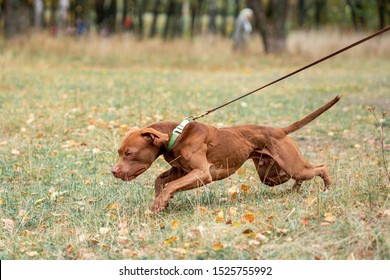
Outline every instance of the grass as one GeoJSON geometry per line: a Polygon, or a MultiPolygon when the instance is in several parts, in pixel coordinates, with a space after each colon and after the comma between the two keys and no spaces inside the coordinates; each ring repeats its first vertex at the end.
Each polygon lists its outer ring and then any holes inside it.
{"type": "MultiPolygon", "coordinates": [[[[256,48],[259,41],[253,39],[250,53],[242,56],[230,53],[230,41],[204,38],[191,41],[176,41],[169,43],[154,41],[137,42],[130,38],[97,39],[92,37],[78,41],[68,38],[50,38],[40,35],[14,42],[0,42],[0,259],[386,259],[390,259],[389,218],[389,183],[382,161],[388,159],[387,119],[383,125],[385,150],[381,150],[378,136],[380,132],[375,119],[367,108],[374,105],[378,114],[389,109],[390,68],[388,51],[382,48],[388,38],[361,46],[365,50],[335,58],[200,120],[218,126],[251,123],[281,127],[293,122],[339,94],[343,95],[342,101],[320,118],[293,134],[306,158],[315,163],[325,162],[329,167],[335,183],[329,192],[320,192],[322,182],[318,179],[305,182],[299,192],[291,191],[292,182],[273,188],[261,185],[251,164],[245,164],[238,173],[223,181],[210,184],[203,188],[177,194],[166,211],[152,216],[149,211],[154,195],[154,178],[169,166],[161,159],[135,181],[126,183],[115,179],[109,172],[117,159],[116,149],[129,126],[144,126],[160,120],[179,121],[188,115],[200,113],[270,81],[313,60],[316,54],[303,52],[308,45],[297,46],[301,33],[290,37],[291,54],[279,56],[265,56],[256,48]]],[[[311,40],[312,48],[339,48],[337,39],[327,42],[322,33],[321,47],[311,40]]]]}

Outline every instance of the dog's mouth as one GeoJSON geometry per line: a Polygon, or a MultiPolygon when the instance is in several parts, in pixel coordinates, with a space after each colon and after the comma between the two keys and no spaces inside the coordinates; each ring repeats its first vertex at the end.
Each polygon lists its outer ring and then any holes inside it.
{"type": "Polygon", "coordinates": [[[132,174],[130,175],[126,175],[122,178],[120,178],[124,181],[130,181],[134,179],[141,174],[146,171],[147,168],[145,167],[143,167],[139,169],[132,174]]]}

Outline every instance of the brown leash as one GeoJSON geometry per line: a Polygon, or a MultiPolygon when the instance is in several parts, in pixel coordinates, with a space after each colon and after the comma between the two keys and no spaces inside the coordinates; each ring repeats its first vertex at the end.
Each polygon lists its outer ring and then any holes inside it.
{"type": "Polygon", "coordinates": [[[385,28],[380,30],[375,33],[360,40],[341,49],[330,54],[299,69],[273,81],[241,96],[219,106],[209,110],[197,116],[192,116],[188,119],[195,120],[201,118],[211,113],[228,105],[248,96],[267,87],[285,79],[302,71],[313,66],[322,62],[347,50],[352,48],[364,42],[369,40],[386,32],[390,29],[390,25],[385,28]]]}

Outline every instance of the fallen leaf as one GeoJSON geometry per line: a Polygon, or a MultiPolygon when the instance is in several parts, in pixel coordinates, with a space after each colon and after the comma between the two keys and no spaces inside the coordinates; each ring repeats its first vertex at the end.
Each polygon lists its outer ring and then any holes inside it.
{"type": "Polygon", "coordinates": [[[238,208],[236,207],[230,207],[229,211],[231,216],[236,216],[238,208]]]}
{"type": "Polygon", "coordinates": [[[220,250],[224,248],[223,244],[222,244],[219,242],[215,242],[213,245],[214,250],[220,250]]]}
{"type": "Polygon", "coordinates": [[[206,207],[201,206],[198,208],[201,213],[208,213],[209,212],[206,207]]]}
{"type": "Polygon", "coordinates": [[[179,222],[177,220],[173,220],[175,221],[172,221],[171,225],[172,229],[177,229],[179,225],[179,222]]]}
{"type": "Polygon", "coordinates": [[[220,222],[218,223],[224,222],[224,214],[223,210],[220,210],[218,213],[217,217],[216,218],[216,222],[220,222]]]}
{"type": "Polygon", "coordinates": [[[272,216],[268,216],[266,220],[267,223],[271,222],[274,218],[274,216],[270,215],[272,216]]]}
{"type": "Polygon", "coordinates": [[[246,222],[253,223],[254,219],[255,219],[255,215],[252,213],[247,213],[243,215],[241,220],[243,224],[244,223],[248,223],[246,222]]]}
{"type": "Polygon", "coordinates": [[[170,248],[170,250],[177,253],[181,255],[185,255],[187,254],[187,250],[182,248],[170,248]]]}
{"type": "Polygon", "coordinates": [[[118,208],[118,203],[113,203],[108,205],[107,205],[106,209],[109,210],[117,210],[118,208]]]}
{"type": "Polygon", "coordinates": [[[4,229],[9,232],[12,232],[14,230],[15,226],[15,222],[13,220],[9,219],[1,219],[4,224],[4,229]]]}
{"type": "Polygon", "coordinates": [[[267,240],[267,237],[260,233],[259,233],[255,235],[255,238],[259,240],[263,241],[267,240]]]}
{"type": "Polygon", "coordinates": [[[329,213],[325,213],[324,217],[324,221],[329,222],[327,223],[331,223],[335,222],[337,218],[333,214],[328,212],[329,213]]]}
{"type": "Polygon", "coordinates": [[[246,172],[244,168],[240,168],[237,170],[237,174],[240,175],[245,175],[246,172]]]}
{"type": "Polygon", "coordinates": [[[99,233],[103,235],[104,235],[111,231],[111,228],[105,227],[103,227],[99,229],[99,233]]]}
{"type": "Polygon", "coordinates": [[[254,231],[250,229],[246,229],[241,233],[247,235],[251,235],[253,232],[254,231]]]}
{"type": "Polygon", "coordinates": [[[177,237],[173,236],[172,236],[165,241],[167,245],[171,245],[173,243],[177,240],[177,237]]]}
{"type": "Polygon", "coordinates": [[[302,219],[301,222],[304,226],[306,226],[310,224],[310,219],[306,217],[302,219]]]}
{"type": "Polygon", "coordinates": [[[123,245],[127,244],[131,241],[127,238],[125,237],[119,237],[117,241],[119,243],[117,244],[123,245]]]}
{"type": "Polygon", "coordinates": [[[128,249],[123,249],[122,252],[123,255],[126,255],[134,257],[138,256],[138,253],[136,251],[128,249]]]}
{"type": "Polygon", "coordinates": [[[68,244],[66,248],[67,250],[68,255],[69,254],[73,251],[73,247],[70,243],[69,246],[68,244]]]}
{"type": "Polygon", "coordinates": [[[250,187],[251,186],[245,185],[241,185],[241,190],[245,193],[247,193],[249,191],[250,187]]]}
{"type": "Polygon", "coordinates": [[[12,155],[19,155],[22,153],[20,151],[16,149],[12,149],[11,152],[12,155]]]}
{"type": "Polygon", "coordinates": [[[228,189],[228,193],[230,194],[230,200],[233,200],[235,197],[236,199],[236,197],[238,193],[238,189],[235,185],[234,187],[232,187],[228,189]]]}
{"type": "Polygon", "coordinates": [[[38,252],[34,251],[29,251],[31,252],[26,252],[26,255],[30,257],[34,257],[38,256],[38,252]]]}

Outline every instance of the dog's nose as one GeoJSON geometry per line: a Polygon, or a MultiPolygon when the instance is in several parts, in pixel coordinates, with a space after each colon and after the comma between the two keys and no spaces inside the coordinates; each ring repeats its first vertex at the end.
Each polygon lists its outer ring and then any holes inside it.
{"type": "Polygon", "coordinates": [[[119,173],[119,168],[118,167],[114,167],[111,172],[112,172],[112,174],[116,177],[118,177],[119,173]]]}

